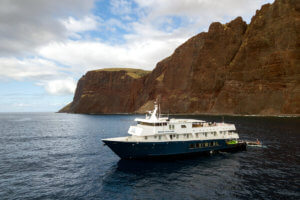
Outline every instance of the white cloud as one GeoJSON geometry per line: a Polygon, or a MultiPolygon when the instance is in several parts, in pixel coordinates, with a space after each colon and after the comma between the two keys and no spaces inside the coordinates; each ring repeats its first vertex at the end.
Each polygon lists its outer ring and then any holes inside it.
{"type": "Polygon", "coordinates": [[[110,18],[112,19],[107,20],[103,26],[107,29],[105,30],[113,31],[113,32],[117,29],[115,28],[120,28],[125,30],[129,30],[131,28],[129,27],[128,27],[119,20],[114,18],[110,18]]]}
{"type": "Polygon", "coordinates": [[[147,9],[147,16],[151,21],[155,18],[159,18],[163,16],[184,16],[193,20],[195,20],[203,18],[208,20],[210,24],[212,19],[217,19],[221,20],[227,17],[234,18],[238,16],[250,17],[255,14],[255,10],[259,9],[262,4],[269,2],[273,2],[273,0],[221,0],[223,1],[215,0],[179,0],[181,1],[167,0],[162,1],[160,0],[135,0],[138,5],[143,8],[147,9]]]}
{"type": "Polygon", "coordinates": [[[5,58],[0,58],[0,78],[9,78],[17,80],[31,79],[32,80],[38,79],[42,79],[46,77],[51,77],[59,75],[60,73],[61,68],[57,67],[54,63],[40,58],[19,59],[12,57],[8,57],[10,58],[3,57],[5,58]]]}
{"type": "Polygon", "coordinates": [[[172,0],[135,0],[137,7],[133,8],[133,3],[126,0],[110,0],[111,11],[114,15],[104,20],[91,11],[94,4],[93,0],[84,1],[76,0],[49,1],[45,0],[36,1],[32,0],[24,1],[0,1],[0,56],[9,56],[0,58],[0,79],[7,78],[18,80],[30,80],[43,87],[50,94],[55,95],[70,94],[74,92],[75,86],[74,78],[78,78],[88,70],[112,67],[128,67],[141,68],[150,70],[154,68],[156,63],[171,54],[179,45],[192,36],[208,28],[209,24],[214,21],[227,22],[240,15],[248,20],[263,3],[272,2],[273,0],[191,0],[176,1],[172,0]],[[88,35],[90,31],[106,31],[114,33],[121,29],[127,33],[118,33],[120,38],[125,39],[120,43],[113,43],[114,38],[109,36],[106,42],[98,34],[88,35]],[[16,57],[21,52],[31,52],[32,58],[24,58],[16,57]],[[69,39],[76,37],[76,41],[69,39]]]}
{"type": "Polygon", "coordinates": [[[91,16],[84,16],[84,17],[80,19],[76,19],[73,17],[68,17],[68,19],[62,20],[63,25],[65,26],[68,31],[73,32],[82,32],[87,31],[96,30],[99,25],[100,18],[99,17],[91,16]]]}
{"type": "Polygon", "coordinates": [[[71,78],[66,78],[68,79],[57,80],[53,80],[40,83],[40,85],[44,86],[46,90],[49,94],[56,95],[63,95],[74,94],[74,93],[76,86],[76,82],[71,78]]]}
{"type": "Polygon", "coordinates": [[[45,0],[0,0],[0,56],[33,55],[36,47],[44,45],[52,41],[61,41],[67,39],[67,31],[60,21],[60,20],[71,16],[79,18],[88,14],[94,5],[94,0],[61,0],[57,1],[45,0]]]}
{"type": "Polygon", "coordinates": [[[32,105],[28,104],[20,103],[17,103],[13,104],[13,106],[18,107],[28,107],[32,105]]]}
{"type": "Polygon", "coordinates": [[[132,7],[131,9],[132,3],[130,1],[126,0],[110,0],[111,10],[113,14],[117,15],[130,14],[132,11],[132,7]]]}
{"type": "Polygon", "coordinates": [[[64,70],[68,69],[63,69],[52,62],[44,59],[38,58],[33,58],[20,60],[15,58],[0,58],[0,79],[13,79],[19,81],[33,81],[38,85],[44,87],[47,92],[52,95],[62,95],[73,94],[76,87],[76,82],[73,78],[68,76],[64,70]]]}
{"type": "MultiPolygon", "coordinates": [[[[141,18],[137,21],[125,25],[119,20],[112,18],[105,21],[103,23],[107,30],[114,31],[117,26],[130,32],[130,33],[123,35],[125,41],[120,44],[113,44],[103,41],[89,40],[74,41],[70,40],[63,42],[54,42],[39,49],[40,54],[48,59],[52,59],[65,65],[71,66],[71,70],[77,74],[83,73],[88,70],[99,68],[114,67],[132,67],[148,69],[153,69],[158,61],[170,55],[176,47],[195,34],[199,33],[199,29],[205,30],[212,21],[219,20],[227,22],[228,18],[233,19],[239,15],[248,16],[252,15],[260,6],[265,1],[261,0],[252,1],[240,0],[226,0],[222,1],[200,0],[186,0],[180,1],[166,0],[162,1],[158,0],[136,0],[138,5],[141,18]],[[169,16],[180,16],[184,23],[177,27],[173,28],[174,20],[169,16]]],[[[122,14],[120,10],[124,9],[126,14],[130,13],[131,4],[127,1],[111,1],[112,9],[117,12],[118,11],[122,14]]]]}
{"type": "Polygon", "coordinates": [[[71,66],[71,70],[75,73],[81,74],[88,70],[112,67],[131,67],[149,69],[153,69],[156,63],[173,52],[176,46],[183,42],[182,38],[168,38],[163,33],[160,37],[165,37],[163,41],[159,37],[155,38],[147,38],[143,39],[142,37],[134,36],[130,37],[131,42],[124,45],[110,45],[102,42],[80,41],[69,41],[65,43],[53,43],[40,49],[40,54],[46,58],[55,60],[66,65],[71,66]]]}

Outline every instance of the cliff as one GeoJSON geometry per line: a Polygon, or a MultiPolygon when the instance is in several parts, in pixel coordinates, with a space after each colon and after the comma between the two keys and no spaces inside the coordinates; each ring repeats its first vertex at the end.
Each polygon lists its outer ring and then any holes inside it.
{"type": "Polygon", "coordinates": [[[178,113],[206,113],[270,115],[287,114],[300,114],[300,54],[299,47],[300,41],[299,37],[300,23],[300,1],[294,0],[276,0],[272,5],[267,4],[257,11],[249,26],[239,17],[226,24],[216,22],[211,24],[208,31],[196,35],[177,48],[172,55],[159,62],[152,72],[130,69],[111,69],[90,71],[79,80],[73,102],[61,110],[61,112],[84,113],[124,113],[143,112],[151,108],[155,99],[159,98],[163,112],[178,113]]]}
{"type": "Polygon", "coordinates": [[[131,113],[138,109],[137,105],[136,105],[134,100],[138,98],[138,94],[142,91],[143,85],[143,77],[150,72],[138,69],[122,68],[109,68],[111,69],[106,69],[90,71],[85,74],[78,82],[73,101],[59,112],[87,113],[131,113]]]}

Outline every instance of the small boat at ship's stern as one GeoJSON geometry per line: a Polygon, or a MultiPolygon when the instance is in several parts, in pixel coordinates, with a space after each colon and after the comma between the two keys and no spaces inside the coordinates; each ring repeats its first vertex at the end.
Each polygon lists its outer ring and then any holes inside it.
{"type": "Polygon", "coordinates": [[[221,151],[229,151],[246,150],[246,143],[238,140],[240,136],[236,133],[235,124],[205,122],[204,120],[182,119],[170,119],[166,117],[162,117],[157,113],[158,107],[156,104],[154,110],[147,115],[145,119],[135,119],[137,126],[130,126],[128,132],[131,136],[102,139],[103,142],[115,153],[121,158],[126,159],[136,159],[155,158],[181,156],[193,155],[207,153],[211,153],[221,151]]]}

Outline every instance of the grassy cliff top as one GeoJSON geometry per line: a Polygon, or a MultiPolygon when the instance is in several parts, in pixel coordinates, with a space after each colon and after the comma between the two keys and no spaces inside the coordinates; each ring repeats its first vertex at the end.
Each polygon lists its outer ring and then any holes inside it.
{"type": "Polygon", "coordinates": [[[151,72],[151,71],[142,70],[142,69],[126,68],[103,68],[105,69],[92,70],[96,72],[105,71],[111,72],[122,71],[126,71],[127,73],[127,75],[131,76],[131,77],[136,79],[141,77],[151,72]]]}

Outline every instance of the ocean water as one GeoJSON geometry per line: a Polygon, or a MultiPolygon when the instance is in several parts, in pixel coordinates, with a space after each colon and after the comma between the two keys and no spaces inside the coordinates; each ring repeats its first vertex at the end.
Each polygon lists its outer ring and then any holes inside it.
{"type": "MultiPolygon", "coordinates": [[[[83,115],[48,113],[0,113],[0,199],[131,199],[273,199],[300,199],[300,118],[266,117],[225,117],[225,122],[235,123],[241,138],[248,139],[254,139],[258,138],[265,144],[264,148],[249,147],[247,151],[235,153],[222,153],[216,155],[184,159],[160,161],[131,161],[121,160],[106,146],[102,146],[101,138],[127,135],[128,126],[133,124],[135,115],[83,115]]],[[[223,117],[217,116],[185,116],[185,117],[216,121],[221,121],[223,117]]]]}

